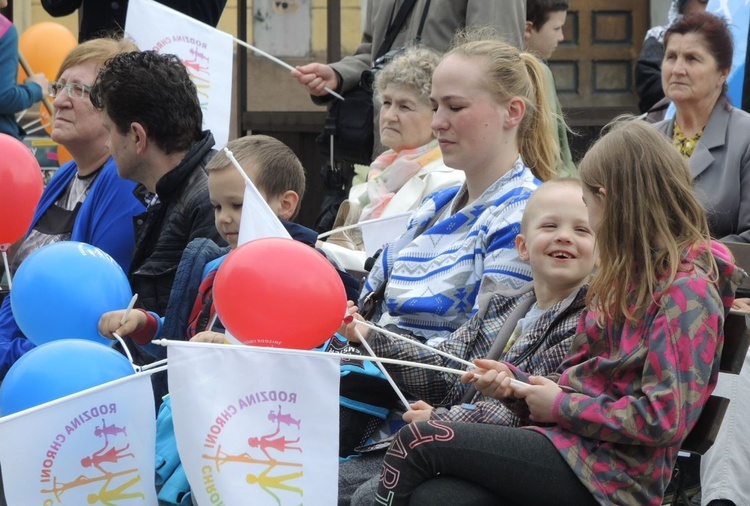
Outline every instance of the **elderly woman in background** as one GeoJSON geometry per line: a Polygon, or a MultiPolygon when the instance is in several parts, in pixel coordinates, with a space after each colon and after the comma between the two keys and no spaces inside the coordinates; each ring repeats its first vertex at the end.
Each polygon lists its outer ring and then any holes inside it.
{"type": "MultiPolygon", "coordinates": [[[[100,68],[106,60],[122,52],[138,51],[132,41],[115,39],[94,39],[78,45],[67,55],[60,68],[55,82],[50,83],[50,93],[54,98],[55,115],[51,137],[70,152],[72,160],[58,169],[43,192],[26,236],[21,242],[11,264],[11,273],[15,272],[27,256],[46,245],[59,241],[70,240],[88,243],[105,251],[127,272],[135,242],[133,217],[145,211],[144,203],[134,196],[135,183],[120,179],[107,147],[107,133],[102,124],[100,114],[93,106],[89,98],[89,92],[100,68]]],[[[0,307],[0,378],[4,377],[9,367],[33,346],[17,326],[10,307],[10,297],[6,297],[0,307]]]]}
{"type": "Polygon", "coordinates": [[[666,95],[676,106],[676,117],[655,124],[656,128],[671,139],[673,143],[688,160],[696,194],[708,213],[710,231],[715,238],[731,241],[750,242],[750,114],[732,106],[725,94],[727,89],[726,81],[733,60],[733,46],[731,34],[724,19],[704,12],[687,15],[670,27],[665,34],[665,52],[662,68],[662,83],[666,95]]]}
{"type": "MultiPolygon", "coordinates": [[[[710,231],[713,236],[724,240],[746,242],[750,240],[750,114],[730,105],[726,95],[726,80],[733,58],[733,45],[731,35],[724,20],[708,13],[698,13],[684,16],[665,32],[665,54],[662,66],[662,80],[665,94],[676,106],[676,118],[655,124],[662,133],[668,136],[689,162],[697,197],[707,210],[710,231]]],[[[716,441],[701,460],[702,505],[719,506],[747,504],[750,497],[750,484],[747,479],[750,468],[750,442],[746,436],[750,428],[750,397],[746,394],[750,383],[750,353],[738,378],[721,375],[714,394],[732,399],[716,441]]],[[[738,299],[734,309],[748,311],[748,299],[738,299]]]]}
{"type": "MultiPolygon", "coordinates": [[[[415,209],[426,196],[437,190],[462,184],[465,178],[463,171],[451,169],[444,164],[441,152],[431,127],[432,109],[429,99],[432,73],[440,60],[440,54],[422,46],[408,48],[404,53],[396,57],[377,74],[374,85],[375,99],[381,104],[379,126],[382,144],[389,149],[374,160],[370,166],[367,182],[353,186],[348,199],[342,203],[333,228],[369,220],[391,216],[415,209]]],[[[334,234],[323,246],[346,266],[362,269],[365,258],[362,236],[358,228],[334,234]]]]}

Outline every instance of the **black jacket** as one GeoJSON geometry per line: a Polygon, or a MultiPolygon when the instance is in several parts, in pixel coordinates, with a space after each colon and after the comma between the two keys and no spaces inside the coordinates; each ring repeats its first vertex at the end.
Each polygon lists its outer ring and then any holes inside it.
{"type": "MultiPolygon", "coordinates": [[[[125,25],[128,4],[128,0],[42,0],[42,7],[53,17],[65,16],[80,8],[81,12],[79,32],[79,43],[102,35],[112,33],[122,33],[125,25]]],[[[215,27],[218,23],[227,0],[156,0],[160,3],[200,21],[215,27]]]]}
{"type": "MultiPolygon", "coordinates": [[[[139,294],[139,306],[162,315],[165,313],[175,273],[183,252],[191,240],[201,237],[208,238],[222,246],[226,245],[215,228],[213,208],[209,200],[205,165],[215,153],[212,149],[214,141],[210,132],[206,131],[201,139],[188,152],[179,164],[159,180],[156,187],[159,203],[150,206],[147,212],[134,218],[136,244],[129,274],[133,292],[139,294]]],[[[135,190],[137,195],[144,197],[145,188],[141,184],[135,190]]]]}

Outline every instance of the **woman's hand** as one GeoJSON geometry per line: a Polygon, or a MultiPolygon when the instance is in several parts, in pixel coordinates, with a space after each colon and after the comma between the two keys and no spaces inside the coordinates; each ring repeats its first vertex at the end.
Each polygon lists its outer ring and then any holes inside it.
{"type": "Polygon", "coordinates": [[[410,410],[405,412],[402,417],[405,422],[409,423],[429,420],[432,412],[434,408],[426,402],[420,400],[410,405],[410,410]]]}
{"type": "Polygon", "coordinates": [[[555,423],[552,410],[555,398],[562,390],[556,383],[542,376],[532,376],[529,378],[530,384],[513,388],[515,397],[524,399],[530,411],[530,420],[541,423],[555,423]]]}
{"type": "Polygon", "coordinates": [[[121,337],[127,336],[144,326],[147,321],[147,316],[143,311],[137,310],[133,310],[129,312],[128,317],[124,323],[120,323],[127,310],[118,310],[105,313],[100,317],[98,324],[98,330],[101,335],[109,339],[115,340],[113,333],[117,333],[121,337]]]}
{"type": "Polygon", "coordinates": [[[224,334],[212,331],[205,331],[198,333],[190,339],[190,342],[197,342],[210,343],[223,344],[227,342],[224,334]]]}

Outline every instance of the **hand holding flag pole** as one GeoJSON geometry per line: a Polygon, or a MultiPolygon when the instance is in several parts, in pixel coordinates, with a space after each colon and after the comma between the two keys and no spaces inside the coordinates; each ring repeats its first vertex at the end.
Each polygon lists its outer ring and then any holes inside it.
{"type": "MultiPolygon", "coordinates": [[[[295,68],[289,64],[270,54],[240,39],[233,37],[234,41],[238,44],[243,46],[251,50],[257,54],[266,58],[291,71],[295,71],[295,68]]],[[[328,87],[324,87],[325,91],[340,100],[345,101],[344,97],[334,91],[328,87]]]]}

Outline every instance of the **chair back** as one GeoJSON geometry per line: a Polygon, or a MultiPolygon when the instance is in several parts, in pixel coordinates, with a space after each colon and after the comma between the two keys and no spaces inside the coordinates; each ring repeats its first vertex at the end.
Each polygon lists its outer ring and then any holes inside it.
{"type": "MultiPolygon", "coordinates": [[[[703,455],[712,446],[716,439],[730,400],[716,395],[711,395],[703,409],[697,422],[681,446],[682,451],[703,455]]],[[[747,319],[750,315],[740,312],[731,311],[726,317],[724,325],[724,341],[720,361],[720,372],[731,374],[738,374],[742,367],[750,342],[750,332],[747,325],[747,319]]]]}

